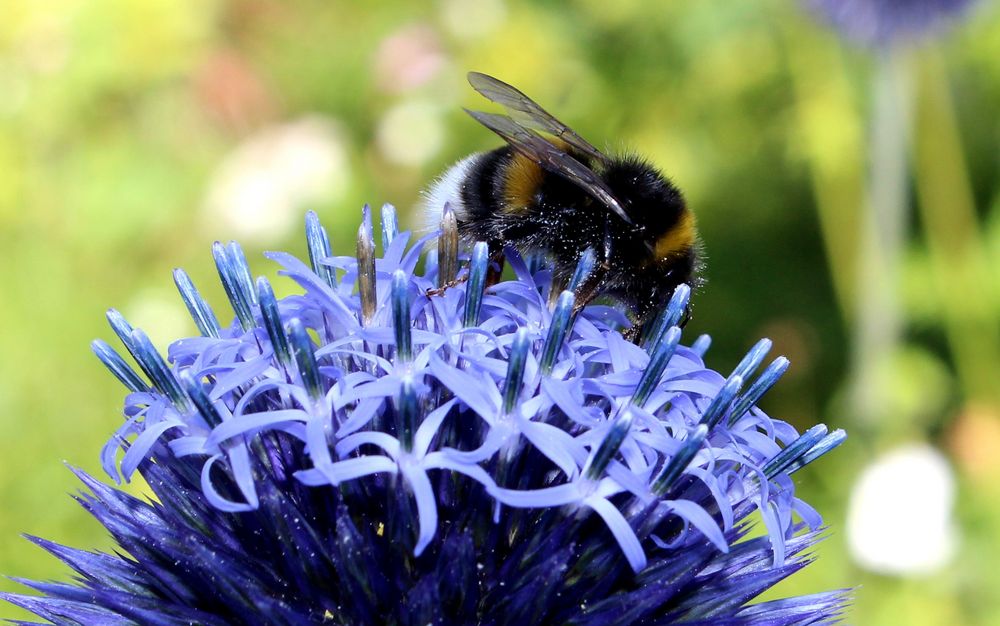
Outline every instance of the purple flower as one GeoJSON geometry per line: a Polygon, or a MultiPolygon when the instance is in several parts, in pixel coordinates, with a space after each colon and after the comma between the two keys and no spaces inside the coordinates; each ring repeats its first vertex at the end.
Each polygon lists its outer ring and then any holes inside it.
{"type": "MultiPolygon", "coordinates": [[[[202,336],[175,341],[164,358],[114,310],[108,320],[144,376],[100,339],[94,351],[127,388],[125,419],[102,452],[104,468],[117,482],[141,473],[157,497],[146,503],[77,471],[88,490],[77,498],[109,530],[121,548],[114,554],[86,552],[33,538],[79,574],[72,584],[21,581],[43,595],[5,594],[6,599],[56,623],[273,624],[802,624],[834,621],[843,609],[844,591],[747,605],[750,600],[805,565],[822,529],[819,514],[796,496],[791,474],[839,444],[846,435],[819,425],[801,434],[788,424],[768,417],[755,405],[789,366],[783,356],[762,367],[771,342],[761,340],[728,377],[704,367],[705,337],[686,348],[678,326],[691,290],[682,285],[638,346],[621,337],[628,320],[615,307],[594,305],[577,312],[572,290],[556,292],[544,263],[506,251],[515,279],[486,287],[489,260],[485,244],[478,244],[460,271],[452,216],[446,215],[437,251],[427,253],[423,273],[415,271],[426,243],[399,232],[391,206],[382,210],[382,257],[376,258],[370,211],[365,210],[356,257],[335,256],[314,213],[307,216],[308,265],[285,253],[267,254],[303,291],[279,301],[264,277],[254,282],[240,246],[215,244],[214,257],[236,319],[224,327],[182,270],[174,278],[202,336]],[[768,534],[748,540],[749,514],[760,510],[768,534]]],[[[579,272],[582,279],[591,263],[585,254],[579,272]]]]}
{"type": "Polygon", "coordinates": [[[807,4],[827,19],[849,38],[868,45],[885,46],[904,39],[914,38],[934,30],[952,18],[962,14],[974,0],[807,0],[807,4]]]}

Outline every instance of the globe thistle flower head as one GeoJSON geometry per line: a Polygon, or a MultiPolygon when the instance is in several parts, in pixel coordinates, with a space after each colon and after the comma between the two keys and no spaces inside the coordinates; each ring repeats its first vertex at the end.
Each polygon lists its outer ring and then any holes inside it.
{"type": "Polygon", "coordinates": [[[278,300],[267,278],[254,279],[238,244],[215,244],[212,255],[236,318],[224,325],[181,269],[173,277],[201,335],[174,341],[163,358],[145,335],[112,309],[107,318],[140,371],[102,340],[93,343],[95,354],[128,389],[123,421],[102,452],[103,469],[117,482],[141,473],[155,496],[148,503],[77,471],[87,490],[77,500],[107,528],[121,548],[115,554],[91,553],[32,538],[78,574],[73,584],[21,581],[43,595],[7,594],[5,599],[56,623],[273,624],[809,624],[835,621],[846,600],[842,591],[749,604],[752,599],[809,563],[822,529],[820,515],[796,496],[791,474],[843,442],[845,434],[819,425],[802,433],[762,412],[756,404],[789,366],[782,356],[762,368],[772,344],[761,340],[727,377],[704,366],[707,336],[685,346],[679,324],[691,292],[682,285],[636,344],[622,338],[629,319],[614,305],[576,306],[573,289],[594,268],[594,253],[586,253],[565,290],[554,284],[543,260],[505,251],[514,278],[488,286],[489,250],[482,242],[460,257],[455,217],[447,210],[435,245],[399,231],[392,207],[381,210],[381,256],[377,256],[372,215],[365,207],[355,256],[334,256],[326,232],[312,212],[306,220],[308,264],[287,253],[266,254],[302,292],[278,300]],[[756,511],[766,532],[750,533],[756,511]]]}
{"type": "Polygon", "coordinates": [[[868,46],[887,47],[905,40],[917,38],[934,32],[951,20],[960,16],[973,4],[973,0],[807,0],[807,5],[830,22],[848,38],[868,46]]]}

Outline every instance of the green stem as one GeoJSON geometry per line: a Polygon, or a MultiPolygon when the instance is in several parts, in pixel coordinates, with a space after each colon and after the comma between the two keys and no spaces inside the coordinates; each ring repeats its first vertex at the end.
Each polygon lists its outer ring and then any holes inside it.
{"type": "Polygon", "coordinates": [[[857,296],[853,342],[851,400],[853,411],[862,421],[880,418],[879,408],[885,399],[883,377],[878,375],[881,366],[897,352],[902,325],[899,293],[901,260],[907,219],[907,158],[910,121],[910,103],[908,71],[902,50],[892,48],[879,51],[873,80],[868,187],[868,210],[863,213],[861,224],[859,260],[856,266],[857,296]]]}

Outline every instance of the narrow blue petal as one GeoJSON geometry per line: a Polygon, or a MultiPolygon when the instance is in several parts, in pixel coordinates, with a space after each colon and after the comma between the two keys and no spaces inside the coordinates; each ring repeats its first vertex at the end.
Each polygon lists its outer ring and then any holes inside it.
{"type": "Polygon", "coordinates": [[[348,419],[342,422],[336,432],[338,437],[344,437],[362,428],[366,427],[377,414],[384,404],[384,397],[362,398],[351,413],[348,419]]]}
{"type": "Polygon", "coordinates": [[[248,449],[244,441],[227,448],[227,456],[234,480],[244,498],[248,507],[255,510],[259,505],[259,499],[256,491],[254,478],[248,449]]]}
{"type": "Polygon", "coordinates": [[[483,382],[474,378],[467,373],[452,367],[436,356],[432,356],[429,366],[430,373],[445,387],[482,418],[489,421],[495,417],[499,408],[492,403],[489,397],[483,390],[483,382]]]}
{"type": "Polygon", "coordinates": [[[399,456],[401,452],[401,446],[397,439],[386,433],[374,431],[365,431],[352,434],[340,440],[336,445],[337,454],[341,456],[345,456],[353,452],[362,445],[368,444],[377,446],[381,448],[394,459],[399,456]]]}
{"type": "Polygon", "coordinates": [[[559,381],[546,378],[541,381],[542,390],[553,403],[573,421],[583,426],[590,427],[596,426],[599,422],[583,403],[582,399],[574,395],[574,390],[571,385],[565,381],[559,381]]]}
{"type": "MultiPolygon", "coordinates": [[[[637,347],[620,335],[616,334],[608,334],[606,342],[607,354],[613,374],[621,374],[632,368],[633,364],[629,356],[629,346],[635,348],[637,347]]],[[[643,350],[636,348],[640,356],[648,358],[643,350]]],[[[636,363],[636,366],[641,367],[641,363],[636,363]]]]}
{"type": "Polygon", "coordinates": [[[326,230],[321,224],[317,215],[313,210],[306,213],[305,230],[310,264],[314,273],[322,279],[331,288],[336,288],[336,276],[334,268],[324,263],[332,254],[331,244],[326,230]]]}
{"type": "Polygon", "coordinates": [[[448,458],[460,463],[471,464],[480,463],[491,458],[503,447],[510,441],[512,433],[500,428],[490,428],[484,439],[477,448],[470,450],[460,450],[448,447],[444,448],[442,452],[447,455],[448,458]]]}
{"type": "Polygon", "coordinates": [[[705,424],[711,429],[720,421],[725,414],[726,410],[732,402],[736,394],[742,386],[744,380],[739,376],[733,376],[726,381],[726,383],[713,400],[702,416],[700,423],[705,424]]]}
{"type": "Polygon", "coordinates": [[[380,398],[391,397],[397,394],[400,387],[401,377],[397,376],[382,376],[384,377],[374,379],[370,382],[357,385],[350,392],[343,395],[338,402],[343,403],[352,402],[360,399],[369,398],[380,398]]]}
{"type": "Polygon", "coordinates": [[[767,337],[759,340],[743,358],[733,371],[731,376],[739,376],[746,381],[753,374],[763,361],[772,346],[772,342],[767,337]]]}
{"type": "Polygon", "coordinates": [[[212,469],[218,461],[223,458],[223,454],[215,454],[208,459],[204,464],[201,471],[201,486],[206,498],[211,505],[223,512],[234,513],[250,511],[256,508],[247,502],[238,502],[232,501],[222,496],[215,487],[211,478],[212,469]]]}
{"type": "Polygon", "coordinates": [[[709,426],[705,424],[699,424],[683,443],[680,449],[672,456],[653,481],[651,486],[653,493],[661,497],[666,494],[688,466],[702,446],[709,431],[709,426]]]}
{"type": "Polygon", "coordinates": [[[234,241],[230,241],[226,246],[229,259],[232,265],[233,272],[242,292],[247,299],[250,306],[256,305],[258,302],[254,291],[252,275],[246,257],[242,248],[238,242],[234,241]]]}
{"type": "Polygon", "coordinates": [[[380,214],[381,218],[382,236],[382,242],[383,250],[387,250],[393,241],[399,233],[398,224],[395,207],[390,204],[383,204],[380,214]]]}
{"type": "Polygon", "coordinates": [[[520,508],[545,508],[559,506],[571,503],[580,502],[582,497],[580,488],[577,482],[573,482],[557,486],[531,490],[515,490],[496,487],[491,493],[501,502],[509,506],[520,508]]]}
{"type": "Polygon", "coordinates": [[[491,492],[496,488],[494,480],[479,466],[475,464],[464,463],[455,460],[451,458],[443,452],[432,452],[424,459],[423,466],[427,469],[447,469],[467,476],[475,480],[491,492]]]}
{"type": "Polygon", "coordinates": [[[215,427],[206,439],[205,443],[206,447],[216,447],[221,445],[229,439],[244,435],[252,434],[257,431],[297,422],[305,423],[309,418],[309,414],[299,409],[285,409],[255,413],[243,414],[237,419],[230,419],[215,427]]]}
{"type": "Polygon", "coordinates": [[[262,319],[277,360],[288,371],[292,371],[293,358],[276,299],[269,281],[264,277],[258,277],[256,286],[262,319]]]}
{"type": "Polygon", "coordinates": [[[631,402],[640,407],[644,406],[650,394],[661,378],[678,345],[681,335],[680,329],[676,327],[671,327],[653,345],[653,351],[648,364],[637,385],[634,393],[631,402]]]}
{"type": "Polygon", "coordinates": [[[181,382],[188,395],[203,418],[210,427],[214,427],[219,425],[223,422],[223,418],[218,409],[205,392],[201,382],[193,378],[187,370],[181,372],[180,377],[181,382]]]}
{"type": "Polygon", "coordinates": [[[810,505],[804,501],[798,498],[792,498],[792,508],[800,517],[807,526],[812,530],[817,530],[821,528],[823,523],[823,519],[820,513],[810,505]]]}
{"type": "Polygon", "coordinates": [[[316,360],[312,342],[304,326],[299,318],[293,318],[288,325],[288,338],[295,361],[300,380],[311,398],[315,401],[323,397],[325,392],[316,360]]]}
{"type": "Polygon", "coordinates": [[[469,327],[476,326],[479,321],[485,283],[489,262],[488,248],[486,242],[479,242],[474,246],[469,268],[469,276],[465,290],[466,298],[463,316],[463,327],[469,327]]]}
{"type": "Polygon", "coordinates": [[[770,479],[785,471],[795,460],[799,459],[808,452],[828,434],[827,427],[823,424],[819,424],[809,429],[798,438],[783,449],[764,466],[763,470],[766,476],[770,479]]]}
{"type": "Polygon", "coordinates": [[[433,439],[438,433],[439,428],[444,420],[448,415],[457,400],[453,399],[444,403],[429,413],[425,419],[421,422],[414,437],[413,448],[414,454],[420,457],[425,456],[433,439]]]}
{"type": "Polygon", "coordinates": [[[181,388],[176,378],[160,355],[153,346],[148,337],[143,331],[136,329],[132,331],[130,343],[133,347],[135,357],[141,368],[159,391],[169,397],[178,408],[185,412],[190,411],[192,407],[186,395],[181,388]]]}
{"type": "Polygon", "coordinates": [[[252,301],[249,292],[253,289],[244,284],[243,273],[242,268],[237,267],[238,261],[233,259],[231,255],[231,250],[219,242],[214,242],[212,250],[219,276],[232,307],[243,329],[247,331],[253,328],[255,324],[251,307],[252,301]]]}
{"type": "Polygon", "coordinates": [[[414,550],[415,556],[420,556],[433,538],[437,530],[438,520],[438,511],[433,489],[425,471],[420,467],[404,463],[400,467],[401,472],[413,492],[416,502],[419,522],[418,537],[414,550]]]}
{"type": "Polygon", "coordinates": [[[412,348],[411,321],[410,316],[409,281],[404,271],[398,270],[393,273],[390,291],[390,296],[392,304],[392,316],[397,360],[404,363],[409,362],[413,359],[412,348]]]}
{"type": "Polygon", "coordinates": [[[619,510],[604,498],[594,496],[584,499],[584,503],[598,513],[611,531],[633,571],[637,573],[644,569],[647,563],[646,556],[634,531],[619,510]]]}
{"type": "Polygon", "coordinates": [[[318,467],[314,469],[297,471],[294,476],[304,484],[312,486],[325,485],[337,485],[360,477],[383,472],[394,473],[399,469],[396,462],[387,457],[379,455],[375,456],[367,456],[338,461],[329,466],[318,467]]]}
{"type": "Polygon", "coordinates": [[[703,358],[707,352],[711,345],[711,337],[706,334],[701,334],[691,346],[691,350],[698,356],[703,358]]]}
{"type": "Polygon", "coordinates": [[[700,532],[719,550],[724,553],[729,551],[729,546],[721,529],[712,517],[700,505],[688,500],[677,499],[679,500],[666,500],[662,503],[668,510],[689,523],[700,532]]]}
{"type": "Polygon", "coordinates": [[[92,350],[111,373],[129,389],[135,392],[147,391],[149,387],[142,379],[124,360],[120,355],[103,340],[97,339],[91,343],[92,350]]]}
{"type": "Polygon", "coordinates": [[[687,472],[701,481],[710,492],[715,505],[718,509],[718,514],[722,519],[722,527],[724,531],[730,530],[734,524],[734,513],[732,505],[729,498],[729,494],[725,493],[726,485],[721,483],[727,479],[722,479],[710,470],[697,467],[689,467],[687,472]]]}
{"type": "Polygon", "coordinates": [[[644,347],[654,344],[672,327],[677,326],[684,316],[690,300],[691,290],[687,284],[681,284],[676,287],[665,309],[660,312],[652,324],[644,329],[640,344],[644,347]]]}
{"type": "Polygon", "coordinates": [[[542,374],[546,376],[550,374],[567,335],[573,318],[574,296],[573,292],[566,290],[561,293],[556,303],[549,326],[547,337],[543,346],[540,367],[542,374]]]}
{"type": "Polygon", "coordinates": [[[134,354],[132,344],[131,334],[134,329],[127,321],[121,313],[112,307],[106,311],[106,317],[109,324],[115,333],[130,352],[134,354]]]}
{"type": "Polygon", "coordinates": [[[121,472],[126,481],[130,481],[132,476],[141,463],[150,457],[150,451],[165,431],[184,425],[176,421],[164,421],[156,424],[147,425],[143,431],[132,443],[124,455],[120,464],[121,472]]]}
{"type": "Polygon", "coordinates": [[[387,247],[384,248],[382,258],[377,260],[377,268],[380,273],[386,274],[390,274],[397,269],[402,270],[406,273],[412,273],[412,268],[408,270],[403,264],[403,260],[406,255],[406,251],[411,233],[407,232],[397,233],[389,243],[387,247]]]}
{"type": "Polygon", "coordinates": [[[575,448],[583,449],[569,433],[548,424],[532,422],[524,420],[519,426],[522,433],[542,454],[562,470],[568,480],[573,480],[579,473],[579,468],[576,462],[576,455],[571,451],[575,448]]]}
{"type": "Polygon", "coordinates": [[[784,356],[776,358],[750,387],[747,391],[740,396],[735,403],[729,417],[729,425],[733,424],[737,421],[753,406],[760,400],[763,396],[780,378],[791,364],[784,356]]]}
{"type": "Polygon", "coordinates": [[[188,275],[183,269],[177,268],[174,272],[174,280],[180,294],[188,310],[202,335],[208,337],[219,338],[221,330],[219,323],[212,309],[199,293],[188,275]]]}
{"type": "Polygon", "coordinates": [[[580,256],[573,274],[567,287],[567,290],[574,292],[582,286],[588,278],[592,275],[597,264],[597,255],[593,248],[587,248],[580,256]]]}
{"type": "Polygon", "coordinates": [[[847,436],[846,432],[841,429],[837,429],[827,435],[812,448],[800,457],[792,461],[785,471],[791,473],[807,465],[840,445],[846,440],[847,436]]]}
{"type": "Polygon", "coordinates": [[[216,376],[215,384],[209,396],[212,400],[217,400],[239,388],[252,383],[254,379],[264,374],[265,371],[272,367],[270,356],[262,356],[239,364],[230,371],[216,376]]]}
{"type": "Polygon", "coordinates": [[[778,513],[774,504],[762,495],[758,509],[764,522],[773,552],[773,564],[775,568],[785,564],[786,548],[784,537],[784,529],[778,518],[778,513]]]}
{"type": "Polygon", "coordinates": [[[310,268],[292,255],[281,252],[269,252],[264,256],[281,264],[285,269],[278,273],[290,277],[305,289],[310,297],[314,298],[318,307],[322,309],[325,316],[329,316],[345,333],[355,331],[359,325],[356,315],[345,303],[340,294],[312,272],[310,268]]]}
{"type": "Polygon", "coordinates": [[[505,414],[510,413],[516,406],[523,382],[528,351],[530,346],[529,333],[526,328],[520,328],[516,333],[510,351],[508,359],[508,367],[504,383],[502,409],[505,414]]]}
{"type": "Polygon", "coordinates": [[[590,456],[582,472],[585,478],[592,480],[596,480],[601,477],[610,462],[618,452],[631,430],[635,414],[626,407],[613,422],[606,435],[590,456]]]}
{"type": "Polygon", "coordinates": [[[413,451],[414,437],[420,421],[420,408],[416,389],[411,378],[404,378],[400,385],[399,393],[395,401],[397,420],[397,436],[403,451],[408,452],[413,451]]]}

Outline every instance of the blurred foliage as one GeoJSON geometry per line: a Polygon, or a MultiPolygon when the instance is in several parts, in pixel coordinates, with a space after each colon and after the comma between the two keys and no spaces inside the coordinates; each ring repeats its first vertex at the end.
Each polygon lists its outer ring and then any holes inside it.
{"type": "MultiPolygon", "coordinates": [[[[969,19],[904,54],[913,94],[910,213],[899,287],[903,317],[903,343],[875,369],[882,408],[877,420],[854,421],[847,390],[857,292],[859,230],[865,208],[872,53],[846,44],[793,0],[691,0],[654,4],[631,0],[440,0],[436,3],[236,0],[16,0],[6,3],[0,33],[0,394],[0,573],[39,579],[66,577],[63,567],[17,536],[24,531],[82,547],[108,548],[111,542],[67,495],[78,487],[60,459],[98,473],[97,452],[118,421],[122,390],[86,349],[92,337],[111,339],[101,312],[115,305],[160,345],[195,330],[171,285],[170,268],[183,265],[211,302],[223,303],[208,249],[214,239],[240,238],[260,273],[274,271],[257,253],[268,247],[305,253],[299,225],[307,207],[319,210],[339,252],[348,253],[362,202],[393,202],[415,228],[420,190],[453,160],[498,143],[459,108],[484,105],[463,81],[469,68],[494,74],[520,87],[601,147],[639,151],[663,168],[685,192],[698,217],[708,259],[707,285],[698,296],[691,330],[713,334],[709,363],[723,372],[760,336],[770,336],[794,366],[764,404],[771,414],[804,426],[819,421],[851,430],[849,444],[802,476],[804,494],[834,529],[819,550],[820,562],[778,588],[784,595],[859,585],[852,621],[863,624],[999,624],[1000,494],[994,480],[1000,465],[1000,388],[996,349],[1000,310],[1000,12],[995,2],[980,2],[969,19]],[[843,530],[847,497],[858,470],[877,452],[907,440],[926,440],[944,450],[956,467],[961,548],[942,571],[916,578],[881,577],[851,564],[843,530]]],[[[24,616],[3,605],[0,617],[24,616]]]]}

